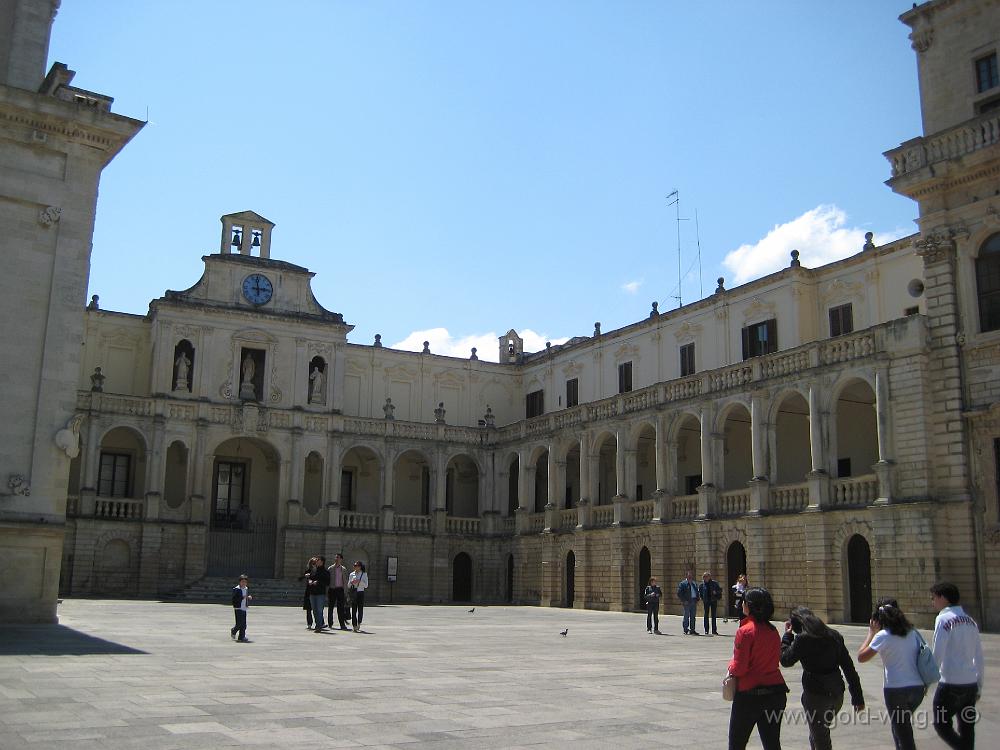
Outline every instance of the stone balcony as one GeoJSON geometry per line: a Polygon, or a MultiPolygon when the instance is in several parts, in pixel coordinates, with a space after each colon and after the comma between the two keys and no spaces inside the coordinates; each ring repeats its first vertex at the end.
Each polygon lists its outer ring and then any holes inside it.
{"type": "Polygon", "coordinates": [[[919,176],[920,171],[935,164],[972,155],[1000,143],[1000,111],[991,111],[954,127],[929,136],[914,138],[883,154],[890,161],[892,177],[889,182],[895,189],[895,183],[919,176]]]}

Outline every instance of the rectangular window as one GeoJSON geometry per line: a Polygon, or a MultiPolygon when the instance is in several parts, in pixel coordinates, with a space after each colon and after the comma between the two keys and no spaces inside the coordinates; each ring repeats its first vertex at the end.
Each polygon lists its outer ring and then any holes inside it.
{"type": "Polygon", "coordinates": [[[624,393],[632,391],[632,362],[630,361],[618,365],[619,393],[624,393]]]}
{"type": "Polygon", "coordinates": [[[566,407],[568,408],[573,407],[578,405],[578,379],[574,378],[566,381],[566,407]]]}
{"type": "Polygon", "coordinates": [[[697,493],[697,489],[702,483],[702,476],[700,475],[689,475],[685,477],[685,495],[693,495],[697,493]]]}
{"type": "Polygon", "coordinates": [[[990,89],[1000,85],[1000,76],[998,72],[997,54],[995,52],[987,56],[980,58],[975,61],[977,92],[982,93],[990,89]]]}
{"type": "Polygon", "coordinates": [[[776,318],[758,323],[752,324],[742,329],[743,360],[775,352],[778,350],[777,342],[776,318]]]}
{"type": "Polygon", "coordinates": [[[680,365],[680,373],[681,377],[692,375],[696,372],[695,363],[695,346],[694,342],[681,346],[679,351],[680,365]]]}
{"type": "Polygon", "coordinates": [[[526,394],[526,418],[536,417],[544,414],[544,390],[539,390],[526,394]]]}
{"type": "Polygon", "coordinates": [[[339,503],[341,509],[349,511],[354,510],[353,500],[354,498],[354,472],[351,470],[342,470],[340,488],[339,503]]]}
{"type": "Polygon", "coordinates": [[[130,493],[129,481],[130,475],[130,465],[131,457],[127,454],[110,453],[102,452],[100,458],[100,462],[98,482],[98,495],[102,497],[128,497],[130,493]]]}
{"type": "Polygon", "coordinates": [[[833,337],[841,336],[853,332],[853,317],[852,304],[849,303],[835,307],[829,309],[830,336],[833,337]]]}
{"type": "Polygon", "coordinates": [[[919,306],[909,307],[905,308],[904,313],[905,316],[917,315],[919,312],[919,306]]]}
{"type": "Polygon", "coordinates": [[[837,460],[837,474],[838,478],[847,478],[851,477],[851,458],[841,458],[837,460]]]}
{"type": "Polygon", "coordinates": [[[232,521],[236,519],[240,510],[244,503],[247,470],[247,466],[244,462],[224,461],[218,461],[215,470],[215,518],[219,521],[232,521]]]}

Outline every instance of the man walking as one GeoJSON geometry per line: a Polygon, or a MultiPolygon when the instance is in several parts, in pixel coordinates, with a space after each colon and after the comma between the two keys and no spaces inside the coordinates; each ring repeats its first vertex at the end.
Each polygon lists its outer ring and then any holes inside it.
{"type": "Polygon", "coordinates": [[[683,608],[683,629],[685,634],[698,635],[696,627],[697,605],[699,598],[699,589],[693,578],[692,570],[687,570],[685,579],[680,582],[677,588],[677,598],[681,601],[683,608]]]}
{"type": "Polygon", "coordinates": [[[718,582],[714,581],[711,574],[707,570],[703,575],[703,582],[699,585],[698,592],[703,603],[704,617],[703,622],[705,635],[709,635],[709,619],[711,615],[711,635],[718,635],[717,626],[717,605],[722,595],[722,590],[718,582]]]}
{"type": "Polygon", "coordinates": [[[247,617],[247,610],[249,603],[253,597],[248,592],[248,577],[244,574],[239,577],[238,585],[232,589],[232,605],[234,609],[235,621],[235,625],[231,630],[231,638],[240,642],[249,642],[246,637],[247,617]]]}
{"type": "Polygon", "coordinates": [[[330,576],[325,563],[325,557],[317,556],[318,563],[309,575],[308,588],[315,624],[314,632],[319,633],[325,629],[324,618],[324,609],[327,599],[327,590],[329,586],[330,576]]]}
{"type": "Polygon", "coordinates": [[[346,607],[345,589],[348,579],[348,572],[344,563],[344,559],[341,553],[336,553],[334,562],[328,569],[330,577],[328,595],[328,603],[327,622],[329,627],[333,628],[333,612],[335,607],[340,629],[345,631],[350,629],[345,625],[348,618],[346,607]]]}
{"type": "Polygon", "coordinates": [[[938,582],[930,588],[933,606],[939,611],[935,623],[932,650],[940,670],[940,679],[933,701],[933,726],[937,733],[951,748],[974,749],[974,731],[978,716],[975,706],[981,691],[984,679],[984,662],[979,628],[976,622],[959,606],[960,596],[957,586],[949,582],[938,582]],[[953,722],[957,720],[957,732],[953,722]]]}

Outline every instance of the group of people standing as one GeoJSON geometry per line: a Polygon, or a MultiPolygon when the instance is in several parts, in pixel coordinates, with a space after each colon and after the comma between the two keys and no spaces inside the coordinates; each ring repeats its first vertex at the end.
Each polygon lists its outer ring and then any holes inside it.
{"type": "Polygon", "coordinates": [[[354,632],[360,632],[364,611],[365,592],[369,584],[365,564],[360,560],[354,562],[352,571],[348,572],[342,553],[336,553],[333,564],[327,567],[324,555],[310,558],[306,570],[298,579],[306,582],[302,607],[306,612],[307,628],[317,633],[333,628],[334,611],[341,630],[348,630],[347,623],[349,619],[354,632]]]}
{"type": "MultiPolygon", "coordinates": [[[[792,608],[782,637],[770,621],[775,611],[772,597],[765,588],[747,588],[741,600],[745,619],[737,631],[728,674],[738,680],[729,725],[729,750],[743,750],[756,726],[764,750],[780,750],[780,730],[788,690],[778,665],[789,667],[801,662],[803,668],[801,701],[809,729],[811,750],[831,749],[830,727],[844,703],[845,678],[855,712],[864,711],[865,703],[858,673],[841,635],[827,625],[807,607],[792,608]]],[[[958,587],[943,581],[930,588],[932,604],[938,610],[931,650],[940,677],[933,701],[933,726],[939,736],[952,748],[973,748],[977,701],[984,682],[984,663],[978,624],[962,610],[958,587]]],[[[918,663],[926,643],[892,598],[881,598],[871,616],[868,635],[856,654],[861,664],[880,655],[884,669],[884,697],[895,750],[915,750],[912,717],[934,679],[918,663]]]]}
{"type": "MultiPolygon", "coordinates": [[[[683,632],[687,635],[700,635],[697,629],[697,612],[699,600],[704,605],[703,628],[705,635],[718,635],[717,624],[717,608],[723,594],[720,584],[714,580],[710,572],[704,572],[701,583],[695,583],[692,570],[687,570],[685,578],[677,586],[676,595],[683,607],[683,632]]],[[[659,634],[659,609],[663,593],[655,577],[651,577],[643,592],[642,600],[647,610],[647,632],[659,634]]],[[[746,576],[740,575],[740,581],[732,588],[736,594],[738,603],[746,584],[746,576]],[[742,584],[742,589],[736,590],[742,584]]]]}

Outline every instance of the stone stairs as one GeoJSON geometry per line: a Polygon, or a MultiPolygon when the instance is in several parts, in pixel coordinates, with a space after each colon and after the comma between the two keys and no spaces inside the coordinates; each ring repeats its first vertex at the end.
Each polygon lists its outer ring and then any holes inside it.
{"type": "MultiPolygon", "coordinates": [[[[304,589],[304,583],[291,579],[265,579],[251,578],[250,583],[250,593],[254,596],[254,605],[301,605],[304,589]]],[[[217,577],[207,576],[195,582],[166,598],[172,601],[198,603],[214,603],[230,605],[231,590],[237,582],[233,577],[217,577]]]]}

